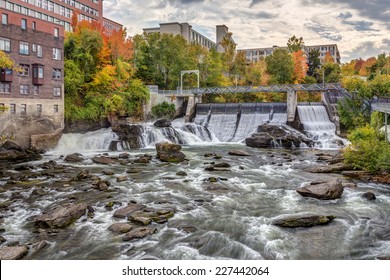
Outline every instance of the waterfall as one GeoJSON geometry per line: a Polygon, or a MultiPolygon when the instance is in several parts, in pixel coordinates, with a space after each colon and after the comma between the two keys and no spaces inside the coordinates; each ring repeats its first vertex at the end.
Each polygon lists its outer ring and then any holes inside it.
{"type": "Polygon", "coordinates": [[[336,128],[334,124],[330,120],[327,112],[325,106],[319,105],[314,106],[308,105],[298,106],[298,112],[300,119],[301,123],[303,124],[304,130],[313,140],[317,142],[317,148],[330,149],[338,148],[337,141],[344,141],[339,137],[335,134],[336,128]]]}
{"type": "Polygon", "coordinates": [[[57,146],[53,151],[57,153],[68,154],[74,152],[96,151],[101,150],[108,150],[110,144],[113,140],[117,139],[117,135],[113,132],[112,132],[111,128],[107,128],[91,132],[83,133],[68,133],[62,135],[57,146]]]}

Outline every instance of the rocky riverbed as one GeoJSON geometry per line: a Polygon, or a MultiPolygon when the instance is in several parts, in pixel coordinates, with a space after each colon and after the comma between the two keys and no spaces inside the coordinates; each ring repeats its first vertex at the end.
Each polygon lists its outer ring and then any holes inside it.
{"type": "Polygon", "coordinates": [[[337,173],[318,173],[321,168],[328,168],[330,162],[340,164],[335,151],[325,152],[309,149],[266,149],[250,148],[238,144],[182,147],[167,144],[159,146],[159,151],[151,149],[112,152],[100,151],[70,154],[48,153],[25,163],[4,161],[0,171],[0,243],[0,259],[203,259],[220,258],[243,259],[370,259],[387,257],[390,253],[390,189],[388,184],[378,183],[369,183],[337,173]]]}

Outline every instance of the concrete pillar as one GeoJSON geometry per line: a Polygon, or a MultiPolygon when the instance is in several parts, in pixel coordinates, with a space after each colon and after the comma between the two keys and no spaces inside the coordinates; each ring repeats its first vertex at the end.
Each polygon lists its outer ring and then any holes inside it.
{"type": "Polygon", "coordinates": [[[188,122],[191,120],[191,116],[195,113],[196,105],[197,103],[201,103],[202,101],[202,96],[199,94],[193,94],[195,95],[190,95],[188,98],[187,111],[186,109],[185,121],[188,122]]]}
{"type": "Polygon", "coordinates": [[[289,90],[287,93],[287,118],[288,122],[293,122],[295,118],[295,115],[297,107],[297,95],[296,91],[292,90],[289,90]]]}

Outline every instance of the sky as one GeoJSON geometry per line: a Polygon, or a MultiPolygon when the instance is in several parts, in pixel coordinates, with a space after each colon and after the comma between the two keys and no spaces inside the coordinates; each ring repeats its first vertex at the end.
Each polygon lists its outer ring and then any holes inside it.
{"type": "Polygon", "coordinates": [[[104,8],[104,16],[122,24],[127,28],[128,35],[142,34],[143,28],[158,27],[159,23],[174,22],[187,22],[198,32],[215,41],[215,26],[225,24],[233,34],[238,49],[256,48],[277,46],[286,46],[288,39],[294,35],[303,38],[306,45],[331,44],[337,44],[342,58],[342,62],[348,62],[352,59],[361,58],[365,59],[383,53],[390,54],[390,0],[221,0],[105,0],[103,4],[104,8]]]}

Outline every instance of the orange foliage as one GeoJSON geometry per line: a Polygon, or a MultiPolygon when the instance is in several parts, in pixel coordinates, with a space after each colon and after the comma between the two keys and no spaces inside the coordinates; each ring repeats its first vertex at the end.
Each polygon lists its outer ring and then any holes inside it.
{"type": "Polygon", "coordinates": [[[306,76],[307,70],[308,70],[308,66],[306,61],[306,57],[302,50],[298,50],[300,51],[294,52],[292,53],[292,57],[294,64],[294,75],[293,73],[294,81],[295,83],[299,83],[303,82],[306,76]]]}
{"type": "Polygon", "coordinates": [[[369,76],[370,70],[371,67],[376,63],[377,59],[375,57],[371,57],[364,61],[363,62],[359,71],[359,75],[362,76],[369,76]]]}
{"type": "Polygon", "coordinates": [[[329,53],[331,52],[327,52],[324,58],[324,63],[333,63],[335,62],[333,56],[329,53]]]}

